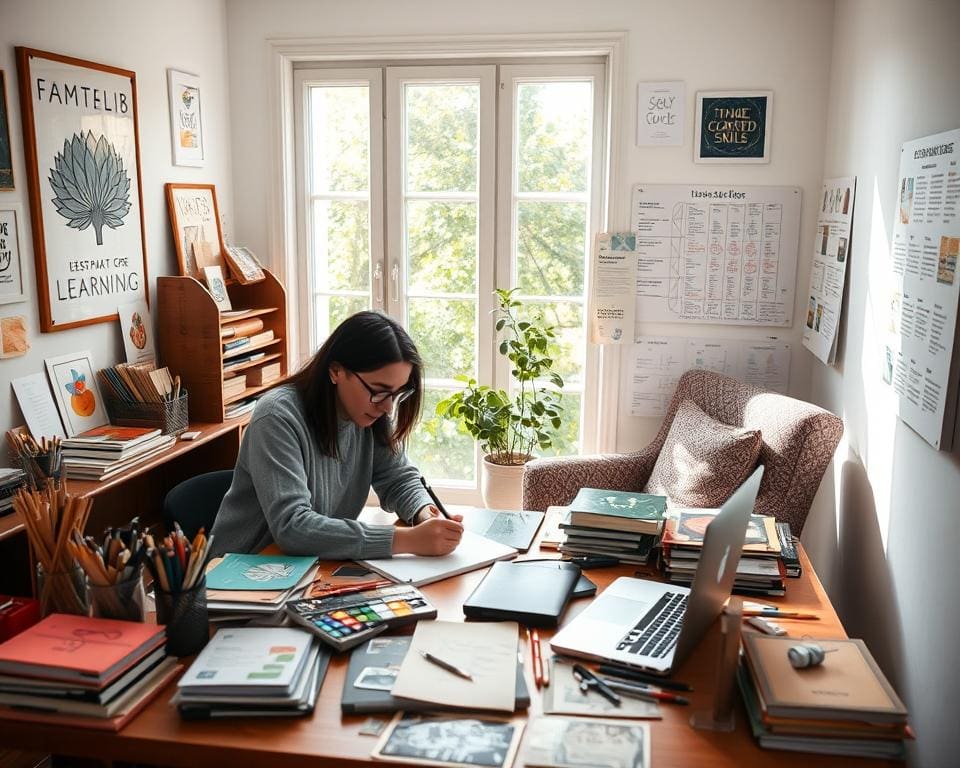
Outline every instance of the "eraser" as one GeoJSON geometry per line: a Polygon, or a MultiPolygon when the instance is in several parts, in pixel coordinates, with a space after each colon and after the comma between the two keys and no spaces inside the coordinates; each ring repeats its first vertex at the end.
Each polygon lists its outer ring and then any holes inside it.
{"type": "Polygon", "coordinates": [[[182,433],[180,439],[189,441],[195,439],[201,435],[201,431],[189,431],[182,433]]]}

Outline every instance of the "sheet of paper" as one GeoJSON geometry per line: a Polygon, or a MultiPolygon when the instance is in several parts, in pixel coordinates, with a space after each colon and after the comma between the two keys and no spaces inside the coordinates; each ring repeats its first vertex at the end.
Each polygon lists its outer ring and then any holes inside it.
{"type": "Polygon", "coordinates": [[[598,344],[625,343],[632,341],[635,325],[635,289],[637,269],[636,238],[632,232],[620,233],[598,233],[594,253],[593,277],[590,299],[590,342],[598,344]]]}
{"type": "Polygon", "coordinates": [[[515,707],[518,639],[518,624],[514,622],[497,622],[471,623],[440,621],[424,621],[417,624],[409,650],[404,660],[392,691],[394,697],[473,709],[512,712],[515,707]],[[465,679],[426,660],[419,651],[426,651],[472,674],[473,680],[465,679]]]}
{"type": "Polygon", "coordinates": [[[682,146],[685,135],[685,114],[686,104],[684,81],[669,81],[667,82],[639,82],[638,90],[637,146],[682,146]]]}
{"type": "Polygon", "coordinates": [[[497,560],[508,559],[518,554],[516,550],[469,531],[465,530],[459,545],[455,551],[446,556],[432,557],[402,554],[389,558],[357,561],[363,566],[399,583],[410,583],[416,587],[486,566],[497,560]]]}
{"type": "Polygon", "coordinates": [[[31,435],[38,441],[42,437],[54,437],[65,438],[66,435],[44,373],[35,373],[13,380],[12,386],[31,435]]]}
{"type": "Polygon", "coordinates": [[[595,690],[589,690],[585,695],[573,674],[573,662],[555,657],[546,661],[551,664],[550,685],[543,690],[543,714],[562,714],[611,717],[658,719],[663,717],[658,703],[622,695],[620,706],[614,705],[595,690]]]}
{"type": "Polygon", "coordinates": [[[151,316],[146,301],[141,299],[140,301],[118,306],[118,315],[124,344],[126,363],[147,363],[156,364],[156,354],[153,337],[151,316]]]}

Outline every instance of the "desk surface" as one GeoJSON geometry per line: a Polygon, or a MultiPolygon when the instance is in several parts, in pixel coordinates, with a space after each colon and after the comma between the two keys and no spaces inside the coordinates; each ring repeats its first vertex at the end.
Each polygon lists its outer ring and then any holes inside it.
{"type": "MultiPolygon", "coordinates": [[[[332,659],[314,714],[306,718],[262,719],[247,718],[215,721],[183,722],[168,702],[175,688],[172,684],[118,735],[84,729],[0,722],[0,743],[15,748],[172,766],[238,766],[267,764],[273,767],[311,765],[341,768],[370,764],[369,753],[377,739],[357,734],[365,716],[341,716],[339,704],[349,653],[332,659]]],[[[737,704],[737,727],[733,733],[715,733],[695,730],[687,724],[691,712],[709,708],[719,647],[718,622],[698,649],[676,673],[676,679],[693,684],[690,707],[662,705],[663,720],[651,721],[652,765],[709,768],[721,766],[809,766],[814,759],[817,766],[886,765],[882,761],[812,756],[807,754],[762,750],[751,736],[741,704],[737,704]]],[[[846,637],[841,624],[805,554],[801,551],[804,576],[788,580],[787,598],[771,600],[820,615],[820,621],[781,621],[793,636],[846,637]]],[[[437,607],[439,619],[463,621],[461,605],[485,573],[481,570],[422,588],[437,607]]],[[[533,701],[528,713],[515,716],[518,721],[541,714],[541,700],[533,682],[529,650],[523,642],[524,666],[533,701]]],[[[632,568],[590,570],[589,576],[602,589],[618,576],[633,574],[632,568]]],[[[584,608],[589,600],[577,600],[567,610],[565,622],[584,608]]],[[[329,572],[329,564],[322,564],[323,573],[329,572]]],[[[544,642],[553,633],[543,631],[544,642]]]]}

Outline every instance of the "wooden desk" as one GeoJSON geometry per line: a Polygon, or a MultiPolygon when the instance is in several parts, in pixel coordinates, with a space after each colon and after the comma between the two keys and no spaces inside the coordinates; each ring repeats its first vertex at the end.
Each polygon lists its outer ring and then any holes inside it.
{"type": "MultiPolygon", "coordinates": [[[[341,768],[371,764],[368,755],[376,740],[356,733],[366,716],[341,716],[339,704],[349,654],[341,654],[331,662],[314,714],[305,718],[279,719],[253,718],[184,723],[169,702],[174,689],[173,684],[119,734],[105,734],[91,730],[0,722],[0,743],[12,748],[57,752],[69,755],[175,766],[222,766],[230,768],[266,765],[277,768],[307,765],[341,768]]],[[[718,647],[719,632],[716,625],[697,651],[676,673],[676,679],[692,683],[691,706],[662,705],[663,721],[651,721],[653,767],[694,766],[701,768],[759,766],[798,767],[880,766],[894,763],[762,750],[750,735],[742,705],[738,705],[736,730],[730,734],[693,730],[688,724],[690,713],[710,706],[718,647]]],[[[820,615],[820,621],[782,621],[792,634],[828,638],[845,637],[845,633],[805,554],[800,552],[805,576],[788,580],[788,596],[778,602],[820,615]]],[[[463,620],[461,604],[483,577],[482,570],[424,587],[442,620],[463,620]]],[[[541,715],[540,696],[534,686],[528,647],[522,642],[527,680],[533,697],[529,716],[541,715]]],[[[631,568],[592,570],[589,575],[602,589],[618,576],[632,574],[631,568]]],[[[582,610],[589,601],[579,600],[569,607],[565,620],[582,610]]],[[[522,721],[527,717],[520,713],[515,719],[522,721]]],[[[553,633],[543,632],[544,641],[553,633]]]]}
{"type": "MultiPolygon", "coordinates": [[[[179,440],[166,451],[103,482],[84,480],[67,480],[69,493],[95,498],[87,530],[99,533],[105,526],[126,524],[136,514],[147,524],[160,522],[162,503],[166,492],[183,480],[201,473],[234,467],[239,450],[242,431],[252,414],[248,414],[222,423],[192,423],[188,429],[202,432],[199,437],[191,441],[179,440]]],[[[5,567],[0,575],[0,593],[29,595],[30,585],[26,540],[22,519],[16,511],[0,518],[0,555],[5,563],[15,562],[15,566],[5,567]]]]}

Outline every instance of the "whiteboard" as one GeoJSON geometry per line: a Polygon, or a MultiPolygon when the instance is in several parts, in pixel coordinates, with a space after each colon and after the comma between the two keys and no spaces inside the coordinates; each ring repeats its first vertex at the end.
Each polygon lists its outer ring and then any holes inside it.
{"type": "Polygon", "coordinates": [[[801,200],[801,191],[798,187],[640,184],[633,186],[630,227],[637,233],[638,272],[637,277],[636,336],[643,322],[688,322],[730,325],[791,326],[793,314],[801,200]]]}

